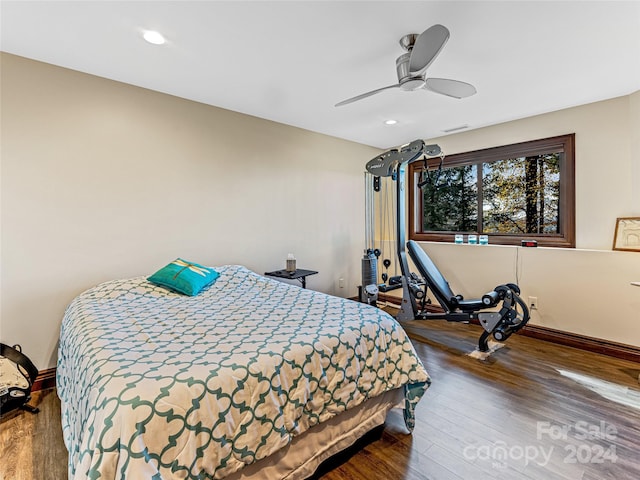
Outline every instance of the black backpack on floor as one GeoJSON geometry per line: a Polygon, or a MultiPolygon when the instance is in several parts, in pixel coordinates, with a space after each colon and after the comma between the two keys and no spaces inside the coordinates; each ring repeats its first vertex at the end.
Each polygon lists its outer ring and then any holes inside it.
{"type": "Polygon", "coordinates": [[[10,346],[0,343],[0,415],[3,415],[15,409],[20,408],[36,414],[39,410],[27,404],[31,397],[31,389],[38,374],[38,370],[28,357],[22,353],[19,345],[10,346]]]}

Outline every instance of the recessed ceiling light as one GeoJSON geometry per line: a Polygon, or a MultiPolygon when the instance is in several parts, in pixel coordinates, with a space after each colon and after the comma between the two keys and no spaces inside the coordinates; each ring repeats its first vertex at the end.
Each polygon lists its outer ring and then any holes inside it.
{"type": "Polygon", "coordinates": [[[394,125],[398,123],[397,120],[391,119],[387,119],[389,120],[385,120],[384,123],[386,125],[394,125]]]}
{"type": "Polygon", "coordinates": [[[155,45],[161,45],[165,43],[166,41],[163,35],[156,31],[152,31],[148,30],[150,31],[144,31],[143,36],[144,39],[148,42],[155,45]]]}

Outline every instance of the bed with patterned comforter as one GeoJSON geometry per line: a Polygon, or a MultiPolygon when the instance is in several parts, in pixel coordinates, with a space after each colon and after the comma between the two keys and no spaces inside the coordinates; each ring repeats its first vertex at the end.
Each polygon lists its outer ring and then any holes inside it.
{"type": "Polygon", "coordinates": [[[194,298],[174,293],[148,282],[144,277],[106,282],[79,295],[66,310],[61,330],[57,376],[58,393],[61,400],[64,441],[69,452],[69,479],[183,479],[222,478],[282,448],[307,429],[390,389],[405,388],[404,413],[408,428],[413,429],[413,408],[429,385],[429,378],[404,331],[392,317],[376,308],[269,279],[238,265],[215,268],[221,274],[217,281],[194,298]]]}

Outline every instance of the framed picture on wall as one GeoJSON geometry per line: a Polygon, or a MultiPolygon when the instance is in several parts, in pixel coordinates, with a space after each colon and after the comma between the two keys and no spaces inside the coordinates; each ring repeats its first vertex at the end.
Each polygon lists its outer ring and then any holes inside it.
{"type": "Polygon", "coordinates": [[[614,237],[613,250],[634,251],[640,252],[640,217],[623,217],[618,219],[617,217],[614,237]]]}

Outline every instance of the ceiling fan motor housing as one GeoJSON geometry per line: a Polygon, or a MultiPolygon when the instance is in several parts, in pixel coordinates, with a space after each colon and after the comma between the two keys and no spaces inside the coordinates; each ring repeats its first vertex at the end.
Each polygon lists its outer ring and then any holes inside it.
{"type": "Polygon", "coordinates": [[[396,61],[396,66],[398,81],[402,90],[409,91],[413,91],[425,87],[425,78],[421,75],[411,77],[409,70],[409,62],[411,53],[409,52],[398,57],[396,61]]]}

